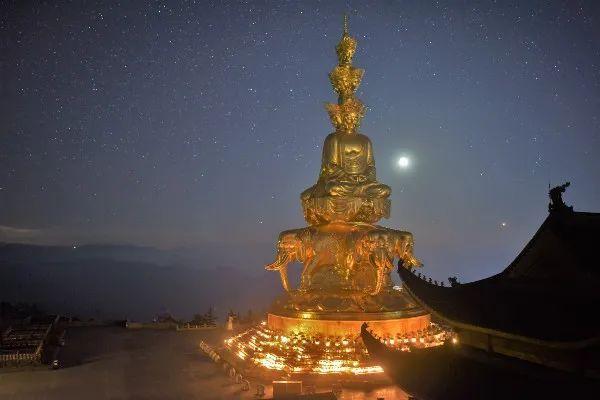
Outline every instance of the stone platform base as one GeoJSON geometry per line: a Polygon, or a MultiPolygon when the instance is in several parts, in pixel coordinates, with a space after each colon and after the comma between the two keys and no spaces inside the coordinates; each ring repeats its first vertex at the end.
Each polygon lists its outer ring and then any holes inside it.
{"type": "Polygon", "coordinates": [[[431,319],[429,314],[422,310],[418,310],[374,313],[330,313],[318,312],[276,313],[267,313],[267,325],[270,329],[288,334],[303,334],[313,336],[319,335],[326,336],[356,336],[360,334],[361,325],[366,322],[372,332],[381,337],[395,337],[427,329],[430,325],[431,319]]]}

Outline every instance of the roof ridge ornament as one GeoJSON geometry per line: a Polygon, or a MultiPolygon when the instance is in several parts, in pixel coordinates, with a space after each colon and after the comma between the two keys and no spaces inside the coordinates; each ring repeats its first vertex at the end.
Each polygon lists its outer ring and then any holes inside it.
{"type": "Polygon", "coordinates": [[[549,190],[548,194],[550,198],[550,202],[548,206],[548,210],[550,213],[555,212],[562,212],[566,211],[573,212],[573,206],[567,206],[564,202],[562,196],[563,194],[570,185],[569,180],[563,184],[552,188],[551,189],[549,183],[549,190]]]}

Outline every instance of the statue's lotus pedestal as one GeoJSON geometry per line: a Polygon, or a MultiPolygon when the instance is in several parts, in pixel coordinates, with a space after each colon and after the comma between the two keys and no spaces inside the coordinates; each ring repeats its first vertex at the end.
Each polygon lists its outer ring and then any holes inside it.
{"type": "MultiPolygon", "coordinates": [[[[377,294],[366,294],[365,289],[352,285],[353,290],[343,286],[337,290],[294,290],[274,301],[267,315],[267,327],[282,334],[299,334],[314,337],[320,336],[327,337],[359,336],[362,324],[366,322],[373,333],[383,338],[395,338],[427,330],[431,324],[430,314],[416,304],[414,300],[399,287],[394,285],[386,274],[383,287],[377,294]]],[[[374,272],[371,281],[376,281],[374,272]]]]}
{"type": "Polygon", "coordinates": [[[382,218],[389,218],[390,214],[390,200],[386,197],[375,198],[355,197],[344,197],[321,195],[323,196],[307,196],[302,199],[302,205],[304,216],[307,222],[314,225],[328,223],[332,221],[374,223],[378,221],[382,218]]]}
{"type": "Polygon", "coordinates": [[[395,311],[372,313],[344,313],[308,312],[267,313],[267,326],[272,330],[287,335],[303,334],[307,336],[340,337],[348,336],[355,337],[359,335],[363,323],[367,323],[371,331],[378,336],[385,338],[397,338],[415,332],[428,330],[431,322],[430,315],[420,308],[403,311],[395,311]]]}

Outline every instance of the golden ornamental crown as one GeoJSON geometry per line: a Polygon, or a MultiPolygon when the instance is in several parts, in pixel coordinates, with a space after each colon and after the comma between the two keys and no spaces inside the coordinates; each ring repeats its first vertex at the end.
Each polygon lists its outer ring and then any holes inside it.
{"type": "Polygon", "coordinates": [[[331,121],[336,130],[336,132],[349,134],[354,133],[360,124],[365,112],[365,108],[361,101],[355,98],[351,98],[342,104],[330,103],[326,103],[326,107],[331,121]]]}
{"type": "Polygon", "coordinates": [[[336,52],[338,57],[339,65],[349,65],[352,63],[352,59],[355,53],[357,44],[356,40],[350,36],[346,31],[344,33],[341,40],[336,47],[336,52]]]}
{"type": "Polygon", "coordinates": [[[349,65],[343,66],[337,65],[329,74],[329,78],[335,91],[342,100],[341,102],[352,97],[354,93],[360,84],[364,73],[364,69],[355,68],[349,65]]]}

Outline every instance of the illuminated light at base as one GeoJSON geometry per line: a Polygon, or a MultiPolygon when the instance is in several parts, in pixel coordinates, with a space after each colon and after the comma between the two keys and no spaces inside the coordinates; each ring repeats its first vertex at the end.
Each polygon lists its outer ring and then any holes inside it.
{"type": "Polygon", "coordinates": [[[247,355],[244,351],[240,350],[241,351],[238,351],[237,355],[240,359],[245,360],[247,356],[247,355]]]}
{"type": "Polygon", "coordinates": [[[285,365],[280,357],[275,356],[274,354],[268,353],[262,358],[258,358],[254,360],[256,362],[264,367],[268,369],[283,370],[285,366],[285,365]]]}
{"type": "MultiPolygon", "coordinates": [[[[261,324],[225,340],[225,346],[230,352],[244,362],[251,362],[257,367],[294,374],[337,374],[360,375],[383,373],[383,369],[371,361],[360,337],[353,338],[348,336],[340,337],[317,335],[313,336],[299,332],[287,333],[272,331],[265,324],[261,324]]],[[[421,331],[379,338],[381,342],[393,349],[403,351],[411,351],[411,349],[438,346],[450,339],[454,344],[456,339],[452,332],[448,331],[436,324],[432,323],[429,327],[421,331]]]]}

